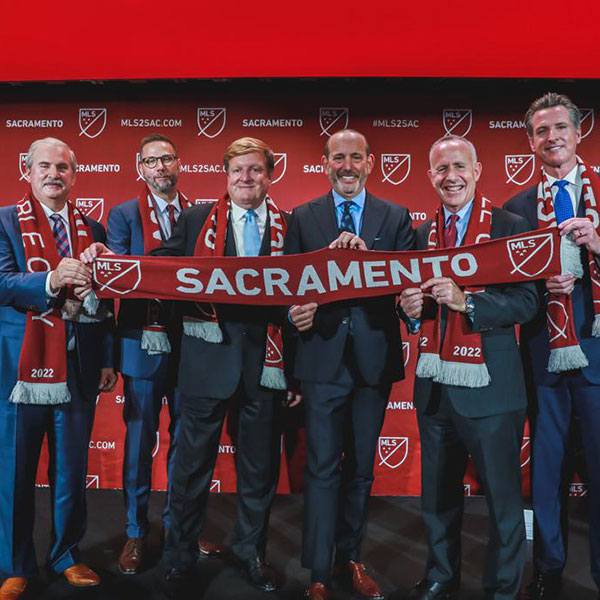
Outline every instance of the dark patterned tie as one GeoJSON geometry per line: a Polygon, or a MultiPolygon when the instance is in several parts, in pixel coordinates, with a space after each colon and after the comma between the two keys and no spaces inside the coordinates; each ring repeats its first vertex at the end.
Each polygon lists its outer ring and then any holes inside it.
{"type": "Polygon", "coordinates": [[[170,235],[172,235],[176,223],[175,210],[176,210],[174,205],[172,204],[168,204],[167,207],[169,219],[170,227],[170,235]]]}
{"type": "Polygon", "coordinates": [[[559,224],[563,221],[568,219],[574,217],[573,207],[570,195],[566,189],[565,189],[569,182],[564,180],[559,180],[553,183],[553,187],[557,188],[556,194],[554,200],[554,208],[557,224],[559,224]]]}
{"type": "Polygon", "coordinates": [[[346,231],[351,233],[356,234],[356,230],[354,221],[351,212],[352,207],[356,206],[356,203],[352,201],[345,201],[341,203],[343,210],[340,222],[340,226],[339,228],[340,232],[346,231]]]}
{"type": "Polygon", "coordinates": [[[449,247],[455,247],[456,245],[458,234],[456,226],[459,217],[455,214],[452,214],[449,219],[444,229],[443,236],[444,234],[444,246],[448,248],[449,247]]]}
{"type": "Polygon", "coordinates": [[[58,253],[61,258],[70,258],[71,254],[67,231],[62,217],[59,214],[55,213],[49,216],[53,223],[53,233],[58,253]]]}

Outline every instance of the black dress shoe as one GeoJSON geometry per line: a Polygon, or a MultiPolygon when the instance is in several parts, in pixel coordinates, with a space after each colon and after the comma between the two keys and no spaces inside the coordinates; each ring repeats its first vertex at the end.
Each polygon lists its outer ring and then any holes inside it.
{"type": "Polygon", "coordinates": [[[193,578],[193,573],[191,569],[182,570],[175,568],[170,568],[164,572],[161,583],[162,590],[168,598],[176,600],[187,598],[189,594],[189,590],[194,586],[190,584],[193,578]]]}
{"type": "Polygon", "coordinates": [[[409,594],[404,598],[407,600],[454,600],[456,597],[456,590],[450,587],[449,585],[424,579],[419,581],[409,594]]]}
{"type": "Polygon", "coordinates": [[[270,565],[258,556],[251,559],[243,560],[242,563],[245,574],[252,585],[261,590],[267,592],[275,591],[278,587],[275,574],[270,565]]]}
{"type": "Polygon", "coordinates": [[[520,600],[559,600],[562,585],[562,579],[560,573],[554,573],[544,574],[538,573],[533,580],[521,593],[520,600]]]}

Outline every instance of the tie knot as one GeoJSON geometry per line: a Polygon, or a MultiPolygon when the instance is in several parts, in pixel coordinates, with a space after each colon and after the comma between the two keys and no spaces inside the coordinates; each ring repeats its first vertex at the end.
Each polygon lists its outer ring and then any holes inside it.
{"type": "Polygon", "coordinates": [[[176,210],[174,205],[172,204],[168,204],[167,207],[167,209],[169,213],[174,215],[176,210]]]}
{"type": "Polygon", "coordinates": [[[62,223],[62,218],[58,213],[54,213],[50,215],[50,219],[54,222],[55,225],[58,224],[62,223]]]}
{"type": "Polygon", "coordinates": [[[342,203],[342,204],[344,211],[348,211],[348,212],[356,206],[357,206],[355,202],[351,200],[347,200],[343,202],[342,203]]]}
{"type": "Polygon", "coordinates": [[[248,221],[252,222],[257,216],[256,212],[253,210],[247,210],[245,214],[244,213],[244,218],[248,221]]]}
{"type": "Polygon", "coordinates": [[[555,186],[560,189],[564,189],[567,186],[569,182],[565,180],[558,180],[553,183],[553,186],[555,186]]]}
{"type": "Polygon", "coordinates": [[[458,220],[459,220],[459,216],[456,214],[451,214],[447,222],[446,227],[450,226],[455,225],[458,220]]]}

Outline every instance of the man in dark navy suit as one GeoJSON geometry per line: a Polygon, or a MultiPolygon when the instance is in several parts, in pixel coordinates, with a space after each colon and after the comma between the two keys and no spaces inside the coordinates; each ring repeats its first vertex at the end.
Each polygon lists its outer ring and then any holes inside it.
{"type": "MultiPolygon", "coordinates": [[[[156,441],[163,396],[167,398],[169,414],[169,446],[167,458],[167,486],[170,491],[180,414],[180,394],[176,385],[181,335],[181,318],[177,315],[173,304],[150,300],[123,300],[120,305],[117,323],[120,352],[119,371],[123,374],[125,401],[123,416],[126,426],[123,472],[123,488],[126,512],[126,541],[118,561],[119,571],[124,574],[135,574],[141,568],[144,552],[144,541],[148,531],[148,503],[151,489],[152,451],[156,441]]],[[[174,226],[181,214],[190,204],[176,186],[181,166],[174,142],[161,134],[152,134],[141,140],[138,167],[144,181],[139,197],[115,206],[110,212],[108,219],[108,247],[119,255],[144,255],[170,238],[174,226]]],[[[218,556],[221,552],[219,546],[200,540],[199,548],[201,555],[218,556]]],[[[163,515],[164,529],[169,530],[168,493],[163,515]]]]}
{"type": "Polygon", "coordinates": [[[49,481],[52,498],[52,529],[47,561],[49,568],[75,586],[94,586],[100,583],[98,575],[81,562],[78,545],[85,532],[86,518],[85,496],[88,448],[98,392],[112,390],[117,379],[113,366],[113,348],[111,320],[96,320],[90,312],[85,317],[73,291],[83,294],[91,285],[91,271],[79,261],[79,254],[92,240],[105,241],[104,229],[101,225],[82,216],[67,199],[75,179],[76,161],[74,153],[63,141],[45,137],[31,144],[26,160],[27,178],[32,188],[17,205],[0,208],[0,578],[4,579],[0,591],[0,600],[15,600],[24,594],[28,579],[37,574],[33,540],[35,478],[43,439],[47,434],[49,455],[49,481]]]}
{"type": "MultiPolygon", "coordinates": [[[[373,481],[373,467],[376,448],[392,383],[404,377],[399,322],[395,312],[393,295],[376,298],[333,303],[319,307],[314,303],[290,308],[289,318],[300,332],[293,375],[301,381],[306,410],[307,438],[307,460],[302,565],[311,570],[311,584],[305,595],[313,600],[331,599],[331,567],[334,559],[342,574],[350,579],[354,592],[363,598],[383,598],[379,587],[367,573],[360,557],[360,549],[366,526],[367,505],[373,481]]],[[[377,250],[407,250],[412,248],[414,238],[408,211],[400,205],[376,198],[365,189],[366,181],[374,166],[374,157],[364,136],[354,130],[344,130],[333,134],[326,145],[322,162],[333,188],[327,194],[294,209],[287,234],[285,247],[286,255],[310,252],[331,244],[336,246],[377,250]]]]}
{"type": "Polygon", "coordinates": [[[559,598],[562,571],[566,561],[566,536],[565,505],[568,488],[565,470],[572,414],[578,415],[590,484],[590,554],[592,578],[600,588],[600,473],[597,468],[600,458],[600,340],[593,322],[599,319],[594,307],[600,305],[595,291],[598,287],[597,258],[600,253],[600,238],[598,234],[598,182],[595,175],[575,153],[581,140],[580,113],[574,103],[564,95],[549,93],[531,103],[525,118],[530,147],[543,166],[539,185],[518,194],[505,204],[505,208],[524,217],[532,230],[556,223],[564,235],[569,235],[580,249],[584,277],[577,279],[569,273],[547,280],[544,291],[546,300],[536,318],[521,331],[525,362],[531,381],[530,413],[532,424],[532,497],[535,519],[534,580],[524,593],[525,597],[540,600],[559,598]],[[552,317],[549,306],[567,306],[562,318],[552,317]],[[569,359],[566,364],[554,361],[561,353],[569,359]],[[557,343],[568,339],[561,345],[569,347],[557,348],[557,343]]]}

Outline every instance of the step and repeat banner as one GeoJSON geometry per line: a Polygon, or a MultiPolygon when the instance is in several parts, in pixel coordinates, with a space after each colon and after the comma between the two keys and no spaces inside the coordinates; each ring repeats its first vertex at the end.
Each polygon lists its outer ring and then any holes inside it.
{"type": "MultiPolygon", "coordinates": [[[[581,153],[596,172],[600,171],[600,132],[595,123],[597,94],[594,89],[564,84],[537,84],[522,87],[497,83],[442,81],[435,86],[413,82],[402,85],[370,80],[324,84],[256,81],[205,84],[198,88],[163,84],[159,92],[150,84],[131,86],[135,93],[122,86],[100,90],[96,98],[89,88],[46,86],[12,92],[8,101],[0,101],[0,205],[14,204],[27,191],[24,162],[30,142],[46,136],[59,137],[74,148],[79,164],[71,199],[85,213],[106,225],[110,208],[137,195],[141,177],[136,165],[140,138],[157,131],[174,139],[182,165],[179,187],[194,203],[212,202],[226,191],[222,155],[229,142],[246,135],[264,139],[275,151],[276,163],[270,193],[279,206],[288,210],[326,192],[330,186],[321,164],[324,144],[331,134],[348,126],[365,134],[377,159],[366,187],[375,195],[407,206],[417,227],[432,215],[439,201],[427,177],[429,147],[434,140],[449,133],[464,136],[474,143],[484,168],[479,189],[497,205],[536,182],[539,166],[528,144],[523,117],[530,100],[549,90],[570,94],[583,111],[581,153]]],[[[392,389],[376,456],[374,494],[415,495],[420,494],[420,447],[412,395],[417,340],[404,334],[404,361],[408,377],[392,389]]],[[[124,429],[121,414],[125,403],[121,383],[114,393],[99,395],[89,454],[88,488],[121,488],[124,429]]],[[[302,407],[283,413],[281,492],[301,491],[305,456],[302,407]]],[[[235,413],[234,408],[224,430],[212,487],[215,492],[235,492],[235,413]]],[[[154,451],[154,486],[160,490],[166,487],[166,457],[168,445],[168,411],[164,408],[154,451]]],[[[530,436],[526,429],[522,450],[523,492],[529,492],[530,436]]],[[[481,489],[471,466],[465,481],[465,494],[475,494],[481,489]]],[[[585,495],[587,489],[582,477],[574,475],[571,494],[585,495]]],[[[45,461],[41,461],[38,482],[45,483],[45,461]]]]}

